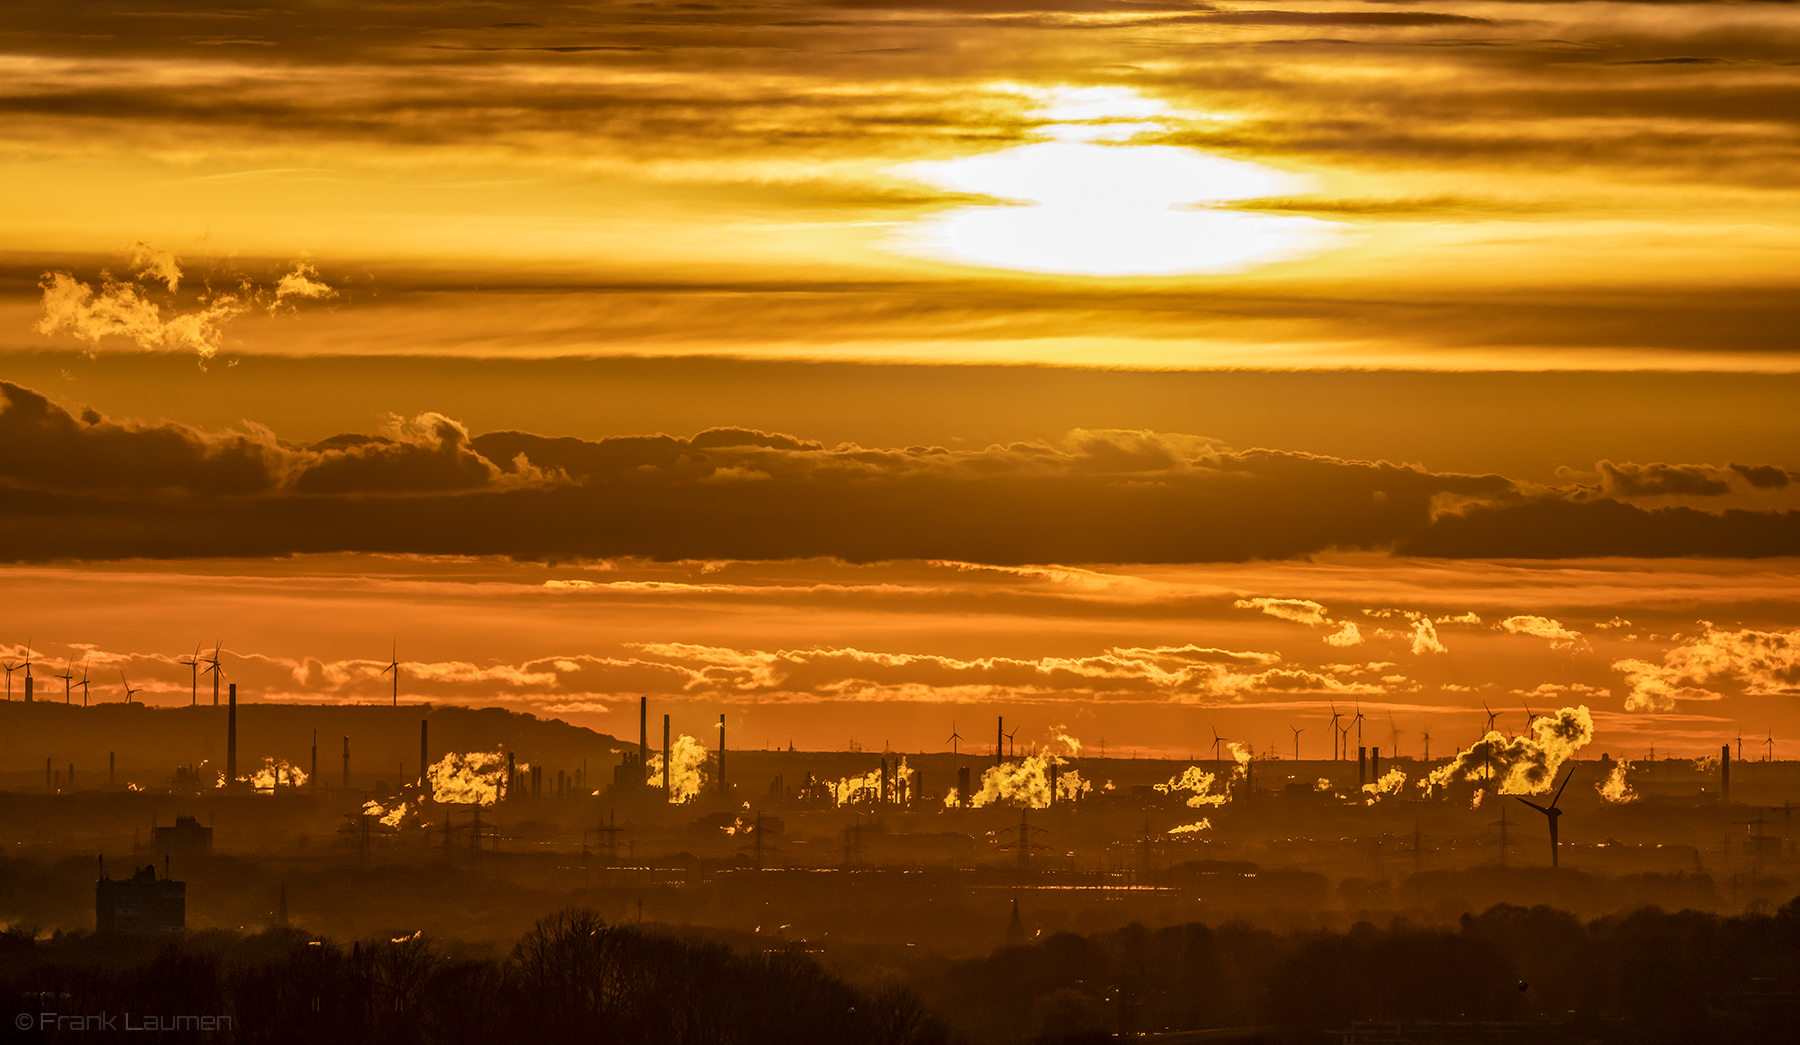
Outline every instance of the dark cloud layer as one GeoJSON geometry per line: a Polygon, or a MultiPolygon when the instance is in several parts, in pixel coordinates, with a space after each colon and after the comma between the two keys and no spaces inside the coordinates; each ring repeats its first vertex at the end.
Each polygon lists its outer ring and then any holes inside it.
{"type": "MultiPolygon", "coordinates": [[[[8,559],[249,556],[335,551],[568,557],[942,559],[997,563],[1209,561],[1296,557],[1334,549],[1377,549],[1436,556],[1762,556],[1800,553],[1800,513],[1639,506],[1583,488],[1531,489],[1497,475],[1468,475],[1268,449],[1229,450],[1201,439],[1136,431],[1075,431],[1056,444],[1030,441],[981,449],[836,447],[755,431],[716,428],[685,439],[665,435],[585,440],[504,431],[475,436],[438,414],[395,425],[383,437],[345,436],[308,446],[289,444],[264,431],[209,433],[175,424],[123,423],[63,409],[30,390],[0,382],[0,543],[8,559]]],[[[1667,465],[1618,465],[1618,475],[1686,474],[1667,465]]]]}

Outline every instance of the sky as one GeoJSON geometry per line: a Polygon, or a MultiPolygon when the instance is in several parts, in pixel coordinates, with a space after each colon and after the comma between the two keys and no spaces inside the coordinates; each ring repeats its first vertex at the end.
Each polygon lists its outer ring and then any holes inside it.
{"type": "Polygon", "coordinates": [[[1366,745],[1444,753],[1535,709],[1588,705],[1600,749],[1697,755],[1744,734],[1747,753],[1800,753],[1800,453],[1800,206],[1800,11],[1779,3],[1206,3],[1000,0],[754,4],[580,3],[19,3],[0,13],[0,658],[34,657],[40,692],[87,667],[90,699],[188,700],[195,645],[213,648],[251,700],[391,700],[390,656],[402,662],[403,699],[501,704],[628,735],[640,695],[701,731],[726,712],[752,743],[940,749],[954,730],[986,744],[997,714],[1030,736],[1170,755],[1206,749],[1216,729],[1262,751],[1328,756],[1332,707],[1363,710],[1366,745]]]}

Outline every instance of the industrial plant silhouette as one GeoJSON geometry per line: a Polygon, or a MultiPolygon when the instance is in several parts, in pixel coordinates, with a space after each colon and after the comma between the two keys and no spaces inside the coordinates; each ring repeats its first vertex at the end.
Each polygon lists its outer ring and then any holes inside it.
{"type": "Polygon", "coordinates": [[[408,704],[397,680],[384,707],[249,702],[229,683],[219,708],[197,702],[199,673],[222,677],[220,643],[181,662],[193,673],[189,706],[146,708],[123,679],[119,699],[83,705],[30,698],[0,704],[12,767],[5,774],[4,979],[13,997],[59,997],[75,1017],[164,995],[231,1022],[228,1040],[537,1041],[1100,1041],[1118,1036],[1225,1041],[1736,1041],[1794,1018],[1800,937],[1789,814],[1800,766],[1766,759],[1617,759],[1558,742],[1553,720],[1580,722],[1576,709],[1526,715],[1527,734],[1488,733],[1433,761],[1349,743],[1368,716],[1333,709],[1330,760],[1252,752],[1210,730],[1206,761],[1107,757],[997,717],[991,751],[966,752],[955,721],[940,752],[728,750],[725,715],[704,745],[642,697],[633,742],[509,710],[408,704]],[[1550,851],[1537,859],[1531,826],[1491,818],[1491,804],[1510,797],[1544,814],[1550,851]],[[1643,947],[1684,975],[1643,979],[1643,947]],[[341,764],[319,765],[319,736],[340,738],[341,764]],[[27,752],[44,758],[41,782],[16,768],[27,752]],[[1598,786],[1569,788],[1582,761],[1598,786]]]}

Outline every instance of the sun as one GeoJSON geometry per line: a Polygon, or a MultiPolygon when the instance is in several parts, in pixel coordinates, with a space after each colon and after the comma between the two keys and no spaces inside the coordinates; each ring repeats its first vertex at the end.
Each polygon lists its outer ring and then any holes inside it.
{"type": "Polygon", "coordinates": [[[1284,171],[1175,146],[1128,144],[1138,134],[1193,115],[1174,113],[1163,103],[1120,88],[1031,90],[1044,104],[1032,114],[1048,119],[1044,141],[968,158],[907,164],[891,169],[900,176],[950,190],[993,197],[996,203],[952,208],[900,229],[887,245],[896,251],[961,263],[1038,272],[1106,276],[1134,276],[1235,271],[1328,250],[1342,226],[1332,222],[1223,209],[1220,203],[1307,192],[1309,179],[1284,171]]]}

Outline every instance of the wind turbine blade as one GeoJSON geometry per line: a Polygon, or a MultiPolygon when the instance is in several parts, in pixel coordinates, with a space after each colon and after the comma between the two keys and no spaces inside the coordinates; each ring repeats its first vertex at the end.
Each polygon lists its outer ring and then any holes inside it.
{"type": "Polygon", "coordinates": [[[1551,803],[1552,808],[1556,807],[1557,803],[1560,799],[1561,794],[1573,776],[1575,771],[1575,766],[1571,765],[1568,775],[1564,779],[1563,783],[1559,786],[1551,803]]]}
{"type": "Polygon", "coordinates": [[[1549,816],[1551,811],[1545,807],[1518,796],[1514,796],[1518,800],[1527,805],[1549,816]]]}

